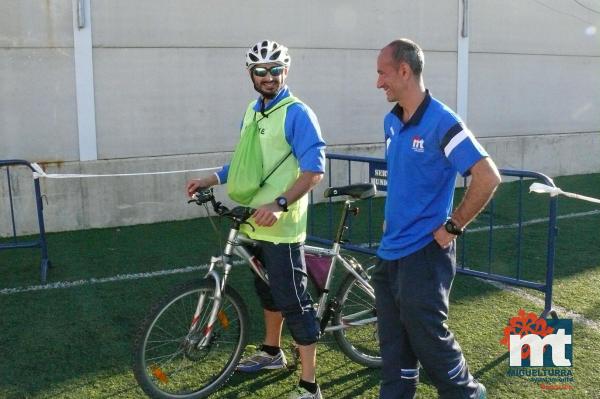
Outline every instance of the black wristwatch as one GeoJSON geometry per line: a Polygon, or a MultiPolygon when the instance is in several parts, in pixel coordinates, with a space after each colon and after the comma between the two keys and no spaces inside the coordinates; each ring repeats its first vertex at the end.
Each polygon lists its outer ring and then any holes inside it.
{"type": "Polygon", "coordinates": [[[459,236],[464,233],[464,228],[460,228],[455,224],[451,218],[449,218],[444,225],[445,230],[449,233],[454,235],[459,236]]]}
{"type": "Polygon", "coordinates": [[[286,197],[280,196],[275,199],[276,204],[284,211],[282,212],[288,212],[288,202],[286,197]]]}

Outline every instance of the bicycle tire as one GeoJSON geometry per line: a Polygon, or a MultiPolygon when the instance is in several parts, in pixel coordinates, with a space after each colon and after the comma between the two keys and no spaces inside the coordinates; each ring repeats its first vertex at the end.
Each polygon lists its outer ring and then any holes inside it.
{"type": "MultiPolygon", "coordinates": [[[[381,358],[379,346],[377,327],[377,322],[346,328],[333,331],[335,339],[343,353],[353,361],[361,365],[371,368],[381,368],[381,358]]],[[[374,299],[368,295],[365,289],[353,275],[348,275],[341,284],[336,296],[338,306],[333,316],[332,325],[337,326],[344,324],[344,316],[359,312],[365,312],[366,317],[371,317],[376,316],[375,305],[374,299]]]]}
{"type": "Polygon", "coordinates": [[[154,306],[140,325],[133,348],[133,371],[138,384],[149,397],[160,399],[191,399],[204,398],[219,389],[232,375],[246,345],[249,325],[247,308],[240,295],[231,286],[222,292],[222,302],[218,320],[213,327],[212,339],[207,348],[199,349],[186,343],[185,339],[188,335],[190,324],[194,314],[200,293],[208,294],[206,303],[200,315],[200,331],[207,321],[214,298],[214,282],[211,278],[189,282],[179,286],[154,306]]]}

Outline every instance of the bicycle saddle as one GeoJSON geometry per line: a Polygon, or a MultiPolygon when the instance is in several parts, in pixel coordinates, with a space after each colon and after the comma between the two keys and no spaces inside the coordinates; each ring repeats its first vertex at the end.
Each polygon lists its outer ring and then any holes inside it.
{"type": "Polygon", "coordinates": [[[365,199],[373,197],[377,192],[376,186],[372,183],[362,183],[360,184],[354,184],[346,186],[338,187],[330,187],[325,190],[324,195],[325,198],[329,198],[338,196],[347,195],[355,199],[365,199]]]}

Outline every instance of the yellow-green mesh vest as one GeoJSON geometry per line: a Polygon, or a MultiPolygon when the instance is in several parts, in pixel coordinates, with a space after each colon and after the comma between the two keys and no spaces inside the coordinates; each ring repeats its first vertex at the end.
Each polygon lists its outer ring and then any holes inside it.
{"type": "MultiPolygon", "coordinates": [[[[291,151],[291,147],[285,139],[285,120],[288,106],[295,102],[300,102],[297,98],[290,96],[273,106],[272,110],[267,111],[268,118],[264,117],[259,113],[255,113],[254,108],[256,101],[251,102],[245,114],[242,129],[242,135],[246,126],[256,117],[258,124],[260,141],[263,157],[263,179],[272,170],[275,165],[291,151]]],[[[308,203],[308,194],[304,196],[294,203],[289,205],[288,212],[282,212],[279,219],[273,226],[265,227],[254,225],[255,231],[247,225],[241,226],[241,231],[254,239],[277,243],[292,243],[304,241],[306,236],[306,227],[308,203]]],[[[249,205],[255,208],[273,201],[292,186],[300,175],[298,160],[292,154],[280,165],[259,190],[249,205]]]]}

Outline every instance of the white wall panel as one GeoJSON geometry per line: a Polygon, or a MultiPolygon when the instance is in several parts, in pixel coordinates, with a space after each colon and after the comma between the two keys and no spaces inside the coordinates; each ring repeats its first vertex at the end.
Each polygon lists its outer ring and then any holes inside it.
{"type": "Polygon", "coordinates": [[[71,0],[0,0],[0,47],[73,47],[72,12],[71,0]]]}
{"type": "Polygon", "coordinates": [[[426,48],[437,50],[456,50],[455,39],[457,12],[457,4],[453,1],[423,0],[393,0],[363,1],[355,0],[305,1],[301,2],[286,0],[276,2],[263,0],[248,1],[230,0],[126,0],[105,0],[92,2],[94,23],[94,45],[99,46],[138,47],[245,47],[265,37],[280,41],[289,47],[312,48],[338,48],[377,49],[397,37],[411,37],[418,41],[426,48]]]}
{"type": "Polygon", "coordinates": [[[600,2],[593,0],[568,1],[564,0],[503,0],[469,0],[471,14],[470,19],[471,25],[470,46],[471,52],[502,52],[507,53],[581,55],[600,55],[600,2]]]}
{"type": "Polygon", "coordinates": [[[69,161],[78,159],[78,141],[77,136],[73,57],[73,49],[0,49],[0,159],[23,158],[32,161],[40,160],[53,161],[69,161]]]}
{"type": "Polygon", "coordinates": [[[600,126],[600,57],[535,56],[498,54],[471,54],[469,118],[471,127],[483,136],[504,136],[598,131],[600,126]]]}
{"type": "Polygon", "coordinates": [[[589,133],[561,135],[550,135],[485,138],[480,140],[500,168],[537,171],[552,177],[576,174],[595,173],[600,172],[600,132],[589,133]]]}
{"type": "Polygon", "coordinates": [[[213,152],[232,149],[239,137],[239,127],[246,105],[254,94],[243,65],[244,55],[243,51],[231,49],[94,49],[96,93],[96,112],[99,159],[213,152]]]}

